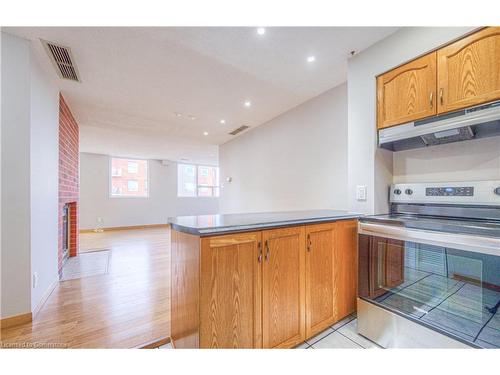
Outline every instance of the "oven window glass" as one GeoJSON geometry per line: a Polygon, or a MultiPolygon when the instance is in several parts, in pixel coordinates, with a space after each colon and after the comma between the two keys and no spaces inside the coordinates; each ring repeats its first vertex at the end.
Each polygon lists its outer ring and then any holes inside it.
{"type": "Polygon", "coordinates": [[[482,347],[493,348],[500,348],[500,257],[484,254],[411,242],[374,237],[360,238],[360,276],[359,281],[360,297],[371,300],[389,309],[397,311],[447,333],[482,347]]]}

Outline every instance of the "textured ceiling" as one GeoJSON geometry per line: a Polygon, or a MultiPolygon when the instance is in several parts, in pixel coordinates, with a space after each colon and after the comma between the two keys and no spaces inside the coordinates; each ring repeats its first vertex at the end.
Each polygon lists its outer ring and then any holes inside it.
{"type": "Polygon", "coordinates": [[[97,27],[36,27],[18,28],[10,27],[2,30],[32,40],[36,56],[48,72],[53,75],[81,127],[81,151],[127,156],[175,160],[186,159],[195,162],[217,164],[217,146],[235,137],[227,133],[242,125],[255,127],[345,81],[347,76],[347,60],[352,50],[359,52],[393,32],[397,28],[365,27],[291,27],[267,28],[264,36],[257,35],[256,28],[240,27],[190,27],[180,28],[158,27],[97,27]],[[59,80],[40,42],[39,38],[70,47],[81,77],[82,83],[59,80]],[[307,63],[306,58],[313,54],[317,60],[313,63],[307,63]],[[242,104],[249,99],[253,104],[248,108],[242,104]],[[193,121],[188,115],[197,117],[193,121]]]}

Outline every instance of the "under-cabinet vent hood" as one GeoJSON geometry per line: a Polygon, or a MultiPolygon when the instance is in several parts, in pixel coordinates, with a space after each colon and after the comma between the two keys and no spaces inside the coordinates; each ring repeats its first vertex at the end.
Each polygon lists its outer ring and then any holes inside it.
{"type": "Polygon", "coordinates": [[[378,134],[379,138],[379,146],[386,149],[394,151],[399,151],[441,144],[500,135],[500,101],[492,103],[441,115],[401,125],[379,130],[378,134]]]}

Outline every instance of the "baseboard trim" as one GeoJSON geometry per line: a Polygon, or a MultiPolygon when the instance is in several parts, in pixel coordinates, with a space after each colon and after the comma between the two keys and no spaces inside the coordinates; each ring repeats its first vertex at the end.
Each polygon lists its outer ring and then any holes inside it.
{"type": "MultiPolygon", "coordinates": [[[[160,228],[162,227],[167,228],[171,225],[167,224],[149,224],[147,225],[125,226],[113,227],[101,228],[101,230],[106,232],[109,231],[119,231],[124,230],[139,229],[160,228]]],[[[79,233],[92,233],[96,232],[96,229],[81,229],[80,228],[79,233]]]]}
{"type": "Polygon", "coordinates": [[[45,292],[36,307],[32,310],[32,315],[33,320],[38,314],[58,284],[60,279],[56,279],[49,287],[45,292]]]}
{"type": "Polygon", "coordinates": [[[31,312],[30,313],[22,314],[6,318],[0,319],[0,327],[1,329],[8,328],[27,323],[32,322],[32,318],[33,316],[31,312]]]}

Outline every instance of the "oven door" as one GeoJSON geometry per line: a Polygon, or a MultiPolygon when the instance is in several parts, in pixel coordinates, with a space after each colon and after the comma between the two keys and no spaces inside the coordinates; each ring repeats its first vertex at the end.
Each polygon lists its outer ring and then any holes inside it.
{"type": "Polygon", "coordinates": [[[359,222],[359,276],[358,294],[362,301],[369,302],[398,315],[471,345],[482,347],[500,348],[500,239],[456,234],[451,234],[411,229],[396,225],[359,222]]]}

